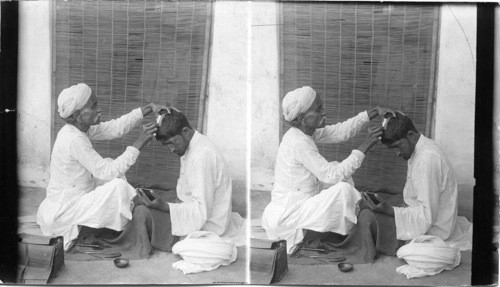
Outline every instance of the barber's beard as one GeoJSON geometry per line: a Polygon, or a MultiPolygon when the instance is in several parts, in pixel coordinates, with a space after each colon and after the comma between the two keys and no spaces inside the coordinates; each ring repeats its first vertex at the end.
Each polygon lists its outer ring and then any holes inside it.
{"type": "Polygon", "coordinates": [[[326,126],[326,117],[322,117],[319,121],[318,124],[318,128],[322,128],[326,126]]]}
{"type": "Polygon", "coordinates": [[[182,157],[185,153],[185,151],[181,151],[175,150],[171,152],[174,153],[180,157],[182,157]]]}
{"type": "Polygon", "coordinates": [[[100,123],[100,118],[101,114],[98,114],[94,119],[94,125],[96,125],[100,123]]]}

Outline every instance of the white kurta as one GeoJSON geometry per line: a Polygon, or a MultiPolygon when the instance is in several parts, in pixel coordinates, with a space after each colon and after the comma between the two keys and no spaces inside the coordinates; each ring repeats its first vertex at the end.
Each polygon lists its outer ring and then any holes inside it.
{"type": "Polygon", "coordinates": [[[87,133],[82,132],[72,125],[67,124],[59,131],[52,150],[50,169],[50,178],[45,197],[38,210],[37,222],[46,236],[63,235],[66,249],[71,241],[78,236],[79,229],[78,224],[96,228],[105,227],[120,231],[131,218],[130,206],[131,200],[135,195],[135,190],[124,180],[120,179],[135,162],[139,154],[139,150],[131,146],[127,147],[124,153],[114,160],[104,159],[94,150],[90,140],[109,140],[122,137],[136,126],[144,116],[139,108],[117,119],[91,126],[87,133]],[[95,178],[109,182],[96,188],[95,178]]]}
{"type": "Polygon", "coordinates": [[[234,236],[242,226],[242,221],[238,213],[232,213],[232,183],[229,170],[223,156],[212,142],[205,136],[195,131],[186,152],[181,158],[180,174],[177,183],[176,191],[181,203],[169,203],[172,233],[173,235],[184,236],[196,231],[211,231],[220,236],[234,236]]]}
{"type": "Polygon", "coordinates": [[[471,243],[468,239],[471,235],[470,223],[463,217],[457,217],[458,204],[457,197],[457,184],[452,167],[445,155],[433,140],[421,135],[417,143],[414,151],[408,162],[407,180],[403,192],[404,200],[408,207],[394,207],[397,238],[401,240],[411,240],[420,235],[434,235],[449,243],[455,244],[462,250],[471,249],[471,243]]]}
{"type": "Polygon", "coordinates": [[[297,244],[303,240],[303,229],[308,229],[320,232],[335,232],[341,234],[347,234],[357,221],[356,208],[361,196],[350,183],[353,174],[360,166],[365,156],[361,151],[355,150],[342,162],[329,162],[319,153],[316,143],[340,143],[348,140],[362,130],[369,121],[368,112],[362,112],[347,121],[316,130],[313,136],[308,136],[298,129],[293,127],[286,132],[279,147],[275,169],[275,180],[271,201],[265,209],[262,218],[262,226],[266,231],[268,238],[274,240],[283,239],[287,241],[288,253],[297,244]],[[333,186],[320,192],[320,181],[333,186]]]}

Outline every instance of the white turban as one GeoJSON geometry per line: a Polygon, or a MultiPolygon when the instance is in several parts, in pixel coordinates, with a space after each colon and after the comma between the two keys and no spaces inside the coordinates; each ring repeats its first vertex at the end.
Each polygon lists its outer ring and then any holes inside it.
{"type": "Polygon", "coordinates": [[[77,110],[82,108],[87,102],[91,95],[91,90],[89,86],[83,83],[79,83],[63,90],[60,94],[57,101],[58,107],[58,111],[61,117],[64,119],[70,116],[77,110]]]}
{"type": "Polygon", "coordinates": [[[295,89],[295,90],[287,93],[282,102],[282,104],[284,119],[289,122],[295,119],[300,113],[304,113],[311,106],[314,101],[316,96],[316,92],[312,88],[308,86],[303,86],[305,87],[295,89]]]}

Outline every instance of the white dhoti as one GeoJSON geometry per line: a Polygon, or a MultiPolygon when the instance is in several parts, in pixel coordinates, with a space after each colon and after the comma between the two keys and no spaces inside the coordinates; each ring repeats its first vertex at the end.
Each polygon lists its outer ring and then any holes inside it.
{"type": "Polygon", "coordinates": [[[136,193],[134,188],[123,179],[114,179],[98,187],[94,190],[84,194],[76,200],[65,205],[60,205],[45,199],[40,206],[37,215],[37,220],[44,235],[49,236],[63,235],[64,240],[64,250],[68,248],[70,242],[78,236],[80,225],[96,228],[107,228],[119,231],[127,224],[132,217],[131,208],[132,200],[136,193]]]}
{"type": "Polygon", "coordinates": [[[262,224],[269,238],[275,240],[284,238],[287,242],[287,251],[290,253],[294,246],[302,242],[304,235],[303,229],[307,229],[319,232],[333,232],[344,235],[348,234],[357,222],[357,215],[359,209],[357,204],[361,198],[360,193],[351,185],[344,182],[340,182],[327,189],[323,190],[317,194],[302,201],[286,209],[272,202],[265,209],[262,219],[262,224]]]}

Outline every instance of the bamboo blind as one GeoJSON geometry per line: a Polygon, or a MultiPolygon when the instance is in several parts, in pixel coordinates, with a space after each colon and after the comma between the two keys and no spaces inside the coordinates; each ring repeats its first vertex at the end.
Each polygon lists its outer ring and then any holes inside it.
{"type": "MultiPolygon", "coordinates": [[[[380,105],[403,111],[412,119],[417,129],[428,136],[428,110],[434,90],[434,65],[436,49],[438,6],[431,4],[396,4],[300,2],[281,2],[280,16],[282,27],[280,35],[281,55],[281,98],[289,91],[304,85],[310,85],[322,96],[327,116],[327,124],[333,124],[347,119],[368,108],[380,105]]],[[[354,179],[357,188],[362,189],[367,187],[373,189],[385,188],[396,191],[401,191],[405,182],[407,163],[396,156],[380,143],[369,152],[361,168],[356,171],[354,179]]],[[[339,144],[318,146],[321,153],[329,161],[343,161],[366,137],[367,131],[345,143],[339,144]]],[[[286,131],[290,126],[283,120],[282,131],[286,131]]]]}
{"type": "MultiPolygon", "coordinates": [[[[204,90],[207,54],[212,4],[210,1],[199,2],[193,1],[114,1],[110,0],[88,1],[65,1],[57,0],[55,7],[55,60],[53,104],[57,112],[57,97],[63,89],[79,82],[87,83],[96,94],[102,112],[101,121],[111,120],[149,102],[164,104],[169,103],[184,112],[194,129],[201,123],[200,108],[200,97],[204,90]]],[[[143,148],[137,161],[130,169],[126,175],[131,184],[162,184],[174,189],[179,171],[179,158],[153,139],[150,145],[143,148]]],[[[104,157],[115,158],[123,153],[127,145],[132,145],[139,135],[139,126],[119,140],[93,142],[95,149],[104,157]]],[[[53,139],[64,123],[55,111],[54,116],[53,139]]],[[[154,120],[154,115],[146,117],[143,122],[154,120]]]]}

